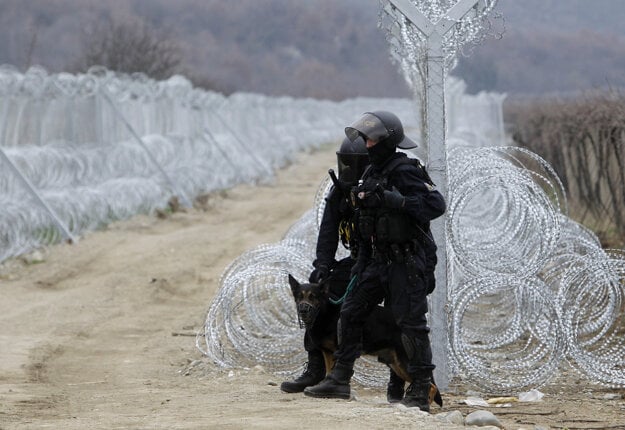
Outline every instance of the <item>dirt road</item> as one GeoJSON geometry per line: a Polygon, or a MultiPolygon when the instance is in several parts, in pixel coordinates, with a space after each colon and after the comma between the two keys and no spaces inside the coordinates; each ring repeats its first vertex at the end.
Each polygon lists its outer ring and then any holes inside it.
{"type": "MultiPolygon", "coordinates": [[[[420,412],[386,404],[383,391],[356,386],[356,401],[318,400],[279,392],[279,378],[260,369],[219,369],[207,361],[195,347],[195,333],[202,325],[210,302],[218,287],[218,279],[225,267],[243,252],[259,244],[276,242],[312,205],[314,194],[327,168],[335,164],[334,146],[313,153],[301,155],[298,162],[279,172],[273,184],[240,187],[208,197],[202,207],[165,216],[139,216],[85,236],[77,244],[52,247],[26,262],[21,259],[5,262],[0,269],[0,429],[244,429],[316,429],[461,428],[420,412]]],[[[507,429],[530,428],[535,424],[557,428],[606,428],[625,423],[623,398],[603,399],[614,390],[588,392],[575,385],[554,388],[540,405],[516,406],[498,415],[507,429]]],[[[460,404],[467,393],[447,394],[444,411],[459,410],[465,415],[475,409],[460,404]]]]}

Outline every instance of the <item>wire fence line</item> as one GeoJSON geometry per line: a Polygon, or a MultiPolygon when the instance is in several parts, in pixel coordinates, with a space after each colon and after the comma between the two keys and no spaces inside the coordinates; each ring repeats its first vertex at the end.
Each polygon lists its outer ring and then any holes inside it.
{"type": "MultiPolygon", "coordinates": [[[[408,129],[418,129],[416,107],[411,99],[356,98],[340,102],[238,93],[229,96],[196,88],[182,75],[156,82],[141,74],[123,75],[94,66],[87,74],[49,74],[42,68],[34,67],[23,73],[10,66],[0,66],[0,205],[0,261],[64,239],[75,240],[83,233],[119,219],[165,207],[173,196],[188,206],[199,195],[245,183],[265,181],[271,178],[275,170],[291,162],[296,154],[342,138],[342,129],[364,111],[379,109],[394,111],[404,120],[408,129]]],[[[483,124],[492,123],[479,116],[489,115],[497,100],[482,97],[474,105],[473,118],[483,124]]]]}

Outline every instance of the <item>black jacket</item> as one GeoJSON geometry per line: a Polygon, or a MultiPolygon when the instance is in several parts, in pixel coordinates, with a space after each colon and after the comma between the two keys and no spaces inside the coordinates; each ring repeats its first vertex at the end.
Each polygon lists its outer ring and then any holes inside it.
{"type": "MultiPolygon", "coordinates": [[[[378,181],[383,184],[383,188],[390,190],[396,188],[405,198],[404,207],[398,210],[410,218],[410,224],[418,226],[422,238],[421,242],[425,258],[424,267],[419,267],[424,271],[429,293],[434,289],[434,271],[437,261],[436,253],[437,247],[430,229],[430,221],[439,217],[445,212],[446,206],[444,198],[435,188],[425,170],[420,164],[409,159],[405,153],[396,152],[381,166],[371,166],[370,170],[365,173],[365,177],[371,177],[374,183],[378,181]]],[[[363,254],[371,255],[370,241],[366,239],[362,246],[363,254]]]]}
{"type": "Polygon", "coordinates": [[[335,256],[338,248],[339,240],[339,227],[342,221],[346,221],[351,222],[354,215],[353,209],[349,206],[343,193],[335,187],[332,187],[326,198],[326,204],[322,218],[318,235],[316,247],[316,258],[312,265],[317,268],[322,265],[332,269],[336,263],[335,256]]]}

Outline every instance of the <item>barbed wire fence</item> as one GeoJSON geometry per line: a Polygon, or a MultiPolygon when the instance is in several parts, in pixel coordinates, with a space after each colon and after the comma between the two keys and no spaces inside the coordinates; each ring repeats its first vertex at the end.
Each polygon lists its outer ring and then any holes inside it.
{"type": "Polygon", "coordinates": [[[77,241],[84,232],[100,228],[110,222],[168,207],[173,197],[186,206],[192,205],[195,197],[242,183],[259,183],[271,180],[274,170],[292,162],[298,153],[340,140],[344,124],[365,111],[380,106],[414,117],[414,107],[408,99],[351,99],[340,102],[309,99],[278,98],[239,93],[228,96],[195,88],[183,76],[175,76],[165,81],[156,81],[139,74],[129,75],[119,74],[97,67],[84,74],[48,74],[43,68],[33,67],[23,73],[8,65],[0,66],[0,199],[3,209],[0,213],[0,261],[64,240],[77,241]]]}

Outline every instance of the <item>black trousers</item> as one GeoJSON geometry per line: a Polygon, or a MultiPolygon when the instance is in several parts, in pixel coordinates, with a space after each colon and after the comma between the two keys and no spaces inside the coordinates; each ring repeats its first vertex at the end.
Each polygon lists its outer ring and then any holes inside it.
{"type": "Polygon", "coordinates": [[[427,289],[422,270],[416,280],[411,284],[408,280],[407,268],[405,263],[389,262],[374,262],[367,266],[361,275],[357,285],[346,297],[341,309],[340,318],[340,340],[339,347],[335,354],[335,358],[339,361],[346,364],[352,364],[360,355],[364,322],[375,306],[383,302],[385,306],[390,306],[395,319],[403,334],[413,345],[414,354],[409,354],[409,363],[408,372],[412,374],[420,374],[432,371],[435,367],[432,363],[432,356],[426,315],[428,311],[427,298],[427,289]]]}

